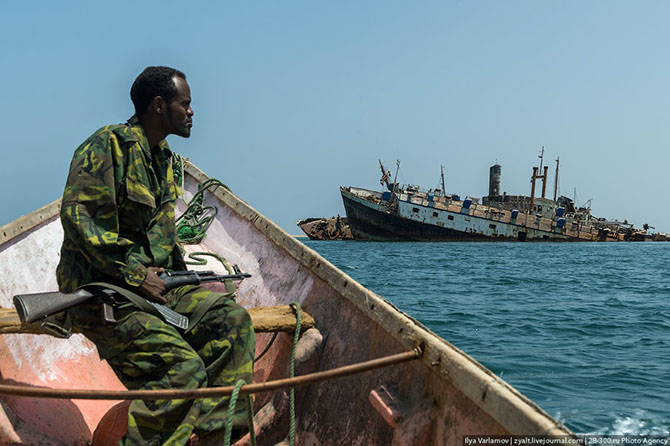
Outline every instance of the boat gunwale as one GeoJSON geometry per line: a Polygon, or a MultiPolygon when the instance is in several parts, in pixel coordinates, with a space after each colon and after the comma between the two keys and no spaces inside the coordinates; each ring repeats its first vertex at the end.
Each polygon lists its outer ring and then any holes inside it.
{"type": "Polygon", "coordinates": [[[53,219],[59,216],[61,205],[61,197],[52,202],[28,214],[23,215],[12,221],[0,227],[0,250],[4,249],[5,244],[37,228],[43,224],[49,223],[53,219]]]}
{"type": "MultiPolygon", "coordinates": [[[[233,212],[256,228],[278,247],[282,249],[316,276],[328,284],[339,294],[372,319],[409,351],[419,346],[424,351],[420,361],[469,398],[475,404],[512,434],[523,435],[553,435],[574,436],[567,428],[556,421],[536,404],[460,349],[440,337],[415,319],[401,311],[391,303],[364,287],[312,249],[305,245],[255,209],[228,189],[218,188],[209,191],[233,212]]],[[[0,227],[0,252],[7,243],[58,217],[61,199],[57,199],[41,208],[0,227]]],[[[186,159],[184,170],[200,183],[210,179],[202,170],[186,159]]]]}

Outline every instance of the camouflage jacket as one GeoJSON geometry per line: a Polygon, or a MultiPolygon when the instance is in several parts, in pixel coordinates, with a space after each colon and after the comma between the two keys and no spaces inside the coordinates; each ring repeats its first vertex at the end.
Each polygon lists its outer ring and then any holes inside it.
{"type": "Polygon", "coordinates": [[[140,286],[146,276],[146,267],[153,266],[183,270],[183,260],[177,246],[174,205],[177,195],[171,160],[172,154],[165,139],[157,147],[151,148],[138,118],[134,115],[126,125],[110,125],[99,129],[80,146],[75,151],[63,197],[60,216],[64,234],[60,263],[57,268],[57,280],[61,291],[69,292],[86,283],[102,281],[133,287],[140,286]]]}

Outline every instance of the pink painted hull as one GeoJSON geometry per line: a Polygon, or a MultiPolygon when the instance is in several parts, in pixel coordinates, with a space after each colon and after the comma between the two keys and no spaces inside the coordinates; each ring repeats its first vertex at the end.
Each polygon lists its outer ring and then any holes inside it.
{"type": "MultiPolygon", "coordinates": [[[[297,443],[303,445],[433,444],[438,445],[461,444],[464,434],[570,434],[546,413],[480,364],[344,274],[313,251],[301,244],[230,192],[220,188],[204,200],[220,209],[201,246],[187,248],[217,252],[253,275],[239,286],[238,302],[247,307],[283,305],[295,300],[314,317],[323,339],[307,368],[324,370],[405,351],[420,345],[425,352],[421,360],[297,389],[297,443]]],[[[66,341],[42,335],[17,334],[0,336],[0,374],[2,382],[56,388],[123,389],[108,365],[99,359],[93,345],[79,334],[66,341]]],[[[59,203],[54,203],[0,230],[0,306],[10,308],[12,295],[56,289],[54,274],[62,234],[57,216],[59,203]]],[[[0,401],[0,444],[85,445],[103,415],[117,402],[74,400],[39,400],[2,397],[0,401]]],[[[266,356],[256,363],[254,381],[259,382],[287,376],[292,335],[280,334],[266,356]]],[[[275,407],[264,420],[266,445],[286,437],[287,419],[280,395],[257,394],[254,408],[275,407]]],[[[189,198],[206,177],[196,167],[188,165],[186,191],[189,198]]],[[[271,334],[257,334],[258,352],[270,340],[271,334]]]]}

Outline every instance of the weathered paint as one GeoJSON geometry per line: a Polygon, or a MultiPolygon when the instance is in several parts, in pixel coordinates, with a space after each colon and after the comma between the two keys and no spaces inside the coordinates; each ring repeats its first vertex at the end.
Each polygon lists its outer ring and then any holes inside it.
{"type": "Polygon", "coordinates": [[[353,239],[350,229],[345,218],[339,217],[325,218],[311,218],[300,220],[297,224],[304,233],[312,240],[349,240],[353,239]]]}
{"type": "MultiPolygon", "coordinates": [[[[83,388],[124,389],[107,364],[100,360],[94,346],[80,334],[66,340],[36,335],[13,334],[0,336],[0,375],[3,383],[55,388],[83,388]]],[[[0,245],[0,303],[3,308],[13,307],[12,295],[37,292],[57,289],[54,272],[58,259],[63,236],[60,222],[53,213],[50,218],[32,218],[40,222],[0,245]]],[[[101,417],[115,402],[76,400],[55,400],[3,397],[3,408],[8,415],[17,418],[22,423],[0,423],[0,442],[9,441],[16,436],[20,438],[40,432],[49,440],[38,444],[86,444],[101,417]]],[[[57,212],[59,206],[51,206],[52,212],[57,212]]]]}

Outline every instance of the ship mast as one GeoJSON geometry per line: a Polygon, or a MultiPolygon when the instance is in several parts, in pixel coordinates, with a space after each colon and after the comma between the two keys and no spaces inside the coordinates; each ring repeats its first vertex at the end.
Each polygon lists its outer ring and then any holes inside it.
{"type": "Polygon", "coordinates": [[[558,182],[559,168],[559,157],[557,157],[556,162],[555,178],[554,189],[554,197],[553,199],[555,203],[557,199],[558,182]]]}
{"type": "Polygon", "coordinates": [[[388,180],[390,176],[390,171],[386,170],[381,161],[382,160],[378,160],[379,162],[382,173],[382,176],[380,180],[380,184],[383,186],[385,184],[387,188],[387,190],[391,190],[391,186],[388,180]]]}
{"type": "Polygon", "coordinates": [[[395,190],[397,183],[397,178],[399,170],[400,165],[400,161],[398,160],[396,160],[397,169],[396,170],[395,177],[394,175],[393,187],[392,191],[395,192],[395,190]]]}
{"type": "Polygon", "coordinates": [[[441,174],[442,192],[442,196],[446,196],[446,190],[445,183],[443,167],[445,166],[441,165],[441,174]]]}
{"type": "Polygon", "coordinates": [[[535,194],[536,180],[541,178],[542,182],[542,193],[541,195],[544,200],[545,196],[546,190],[546,185],[548,166],[544,166],[544,170],[542,173],[544,150],[544,146],[542,146],[541,153],[539,156],[540,160],[539,173],[538,172],[538,167],[533,167],[533,173],[531,179],[531,187],[530,206],[529,211],[533,212],[534,201],[535,199],[535,194]]]}

